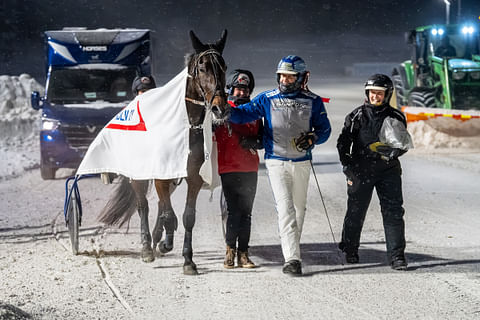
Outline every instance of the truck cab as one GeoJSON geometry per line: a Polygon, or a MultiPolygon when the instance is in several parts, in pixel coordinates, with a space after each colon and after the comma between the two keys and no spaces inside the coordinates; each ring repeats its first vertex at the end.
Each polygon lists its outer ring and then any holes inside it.
{"type": "Polygon", "coordinates": [[[63,30],[45,32],[47,62],[45,92],[43,97],[39,92],[33,92],[31,98],[33,109],[42,110],[40,134],[40,170],[43,179],[54,179],[57,168],[77,168],[84,156],[90,144],[104,125],[134,98],[131,88],[132,81],[138,75],[151,75],[150,31],[145,29],[103,29],[89,30],[82,28],[68,28],[63,30]]]}

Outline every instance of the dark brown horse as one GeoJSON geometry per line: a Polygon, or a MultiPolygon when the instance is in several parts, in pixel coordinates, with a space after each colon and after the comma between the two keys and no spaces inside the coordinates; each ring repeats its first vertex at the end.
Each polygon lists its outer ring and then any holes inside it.
{"type": "MultiPolygon", "coordinates": [[[[224,93],[226,65],[222,56],[227,34],[225,29],[220,39],[213,44],[203,44],[190,30],[190,36],[195,53],[187,56],[186,61],[188,72],[185,101],[190,124],[189,141],[190,150],[187,162],[187,174],[186,181],[188,185],[186,204],[183,215],[183,223],[185,230],[183,253],[185,261],[183,269],[185,274],[194,275],[198,274],[196,265],[193,261],[192,238],[192,232],[195,222],[195,212],[197,197],[204,182],[198,172],[204,160],[204,147],[203,124],[207,109],[211,108],[213,113],[217,118],[221,118],[225,110],[226,98],[224,93]]],[[[170,196],[175,188],[176,180],[154,180],[155,187],[159,198],[157,220],[151,235],[149,230],[148,215],[149,209],[146,197],[150,180],[130,180],[122,176],[120,182],[113,195],[99,216],[99,220],[109,225],[122,225],[127,222],[137,209],[141,219],[142,260],[146,262],[154,261],[155,257],[154,252],[157,245],[160,253],[166,253],[173,249],[174,232],[177,228],[177,219],[171,204],[170,196]],[[161,241],[164,229],[166,237],[161,241]]]]}

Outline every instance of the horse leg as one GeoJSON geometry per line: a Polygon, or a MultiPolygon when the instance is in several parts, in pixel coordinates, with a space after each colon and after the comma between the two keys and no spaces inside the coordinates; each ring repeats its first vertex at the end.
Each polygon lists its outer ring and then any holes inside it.
{"type": "Polygon", "coordinates": [[[197,175],[196,177],[191,179],[187,179],[188,185],[188,189],[185,210],[183,214],[183,222],[185,230],[184,242],[183,251],[184,260],[185,260],[183,268],[184,274],[189,275],[197,275],[198,273],[196,264],[193,261],[192,237],[192,233],[195,222],[196,214],[195,210],[197,197],[203,183],[203,181],[201,177],[197,175]]]}
{"type": "Polygon", "coordinates": [[[142,180],[132,180],[132,186],[135,192],[137,203],[137,209],[140,217],[141,225],[141,240],[142,246],[141,257],[144,262],[153,262],[155,258],[151,244],[152,238],[149,229],[148,213],[149,213],[148,201],[146,195],[148,188],[148,181],[142,180]]]}
{"type": "Polygon", "coordinates": [[[153,232],[153,248],[155,249],[159,242],[159,251],[161,254],[165,254],[173,249],[174,232],[177,230],[178,224],[178,220],[171,205],[170,194],[175,190],[171,188],[172,180],[155,180],[155,185],[159,199],[158,206],[158,214],[156,223],[153,232]],[[165,240],[161,241],[163,230],[165,228],[165,240]]]}

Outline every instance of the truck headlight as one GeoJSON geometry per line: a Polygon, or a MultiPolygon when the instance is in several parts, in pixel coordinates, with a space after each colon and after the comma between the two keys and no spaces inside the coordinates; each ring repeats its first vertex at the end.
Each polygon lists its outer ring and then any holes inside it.
{"type": "Polygon", "coordinates": [[[42,129],[45,130],[53,130],[57,129],[60,123],[59,122],[59,121],[51,119],[44,119],[42,123],[42,129]]]}
{"type": "Polygon", "coordinates": [[[453,75],[452,76],[454,80],[460,80],[464,78],[466,73],[464,72],[453,72],[453,75]]]}
{"type": "Polygon", "coordinates": [[[470,74],[471,78],[475,80],[479,80],[480,78],[480,71],[474,71],[476,72],[471,72],[470,74]]]}

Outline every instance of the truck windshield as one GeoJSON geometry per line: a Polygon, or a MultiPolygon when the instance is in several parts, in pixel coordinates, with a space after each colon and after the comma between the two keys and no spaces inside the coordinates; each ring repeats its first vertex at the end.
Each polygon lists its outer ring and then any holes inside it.
{"type": "Polygon", "coordinates": [[[136,75],[136,70],[132,68],[95,69],[72,67],[74,68],[58,69],[52,70],[49,80],[47,92],[48,101],[53,103],[68,104],[82,103],[100,101],[112,102],[117,103],[134,99],[131,89],[131,85],[136,75]]]}

